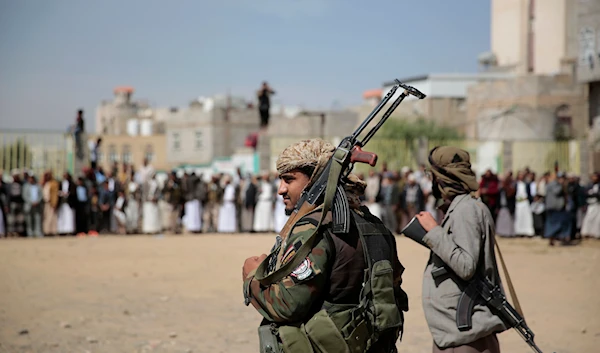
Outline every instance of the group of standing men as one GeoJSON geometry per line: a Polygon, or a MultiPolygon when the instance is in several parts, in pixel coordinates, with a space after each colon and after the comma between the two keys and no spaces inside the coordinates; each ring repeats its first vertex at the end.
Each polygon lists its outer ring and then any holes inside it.
{"type": "MultiPolygon", "coordinates": [[[[246,258],[242,268],[243,294],[246,305],[251,305],[264,317],[258,329],[261,352],[396,352],[396,343],[404,329],[404,314],[408,309],[408,297],[401,287],[404,268],[399,260],[394,235],[378,217],[374,216],[362,202],[367,184],[351,173],[345,180],[344,188],[351,210],[351,226],[346,230],[335,229],[332,211],[324,212],[322,203],[297,221],[287,233],[278,235],[270,253],[246,258]]],[[[485,276],[495,285],[502,286],[495,261],[493,216],[476,195],[479,187],[467,151],[446,146],[433,149],[429,156],[432,175],[432,195],[442,204],[439,208],[443,216],[438,222],[430,212],[420,212],[415,216],[424,231],[420,237],[412,239],[429,248],[431,255],[424,272],[422,301],[426,319],[433,338],[433,352],[500,353],[497,335],[509,328],[485,302],[476,301],[472,317],[472,326],[467,330],[457,328],[456,319],[458,301],[466,282],[485,276]]],[[[303,191],[308,190],[333,156],[336,147],[319,139],[301,141],[286,148],[278,158],[277,167],[281,179],[278,191],[284,199],[286,214],[291,214],[303,191]]]]}
{"type": "Polygon", "coordinates": [[[220,173],[212,175],[209,181],[204,180],[202,175],[197,175],[193,173],[184,173],[180,179],[175,171],[170,173],[166,182],[159,187],[156,211],[163,220],[162,227],[158,226],[157,231],[165,230],[178,233],[184,230],[193,233],[206,232],[232,233],[241,232],[278,232],[283,226],[287,219],[283,211],[283,198],[276,196],[277,175],[263,173],[260,177],[248,174],[244,177],[239,169],[234,175],[220,173]]]}

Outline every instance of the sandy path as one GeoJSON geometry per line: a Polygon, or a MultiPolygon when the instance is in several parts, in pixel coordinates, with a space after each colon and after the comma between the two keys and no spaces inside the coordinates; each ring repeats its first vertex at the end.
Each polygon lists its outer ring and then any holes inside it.
{"type": "MultiPolygon", "coordinates": [[[[141,236],[130,237],[23,239],[0,240],[0,352],[258,352],[256,329],[261,317],[251,308],[243,306],[241,290],[241,265],[246,257],[268,251],[273,241],[273,235],[151,237],[141,236]],[[27,329],[27,335],[18,333],[27,329]]],[[[535,333],[537,342],[544,352],[570,353],[595,352],[600,345],[600,282],[596,273],[600,263],[600,242],[587,241],[581,246],[549,248],[546,242],[536,239],[502,240],[501,245],[529,324],[535,333]]],[[[410,305],[403,342],[397,344],[401,352],[431,352],[431,338],[426,326],[420,302],[421,275],[429,253],[405,238],[398,238],[399,255],[406,268],[404,286],[410,297],[410,305]]],[[[499,335],[502,352],[530,352],[529,348],[513,330],[499,335]]]]}

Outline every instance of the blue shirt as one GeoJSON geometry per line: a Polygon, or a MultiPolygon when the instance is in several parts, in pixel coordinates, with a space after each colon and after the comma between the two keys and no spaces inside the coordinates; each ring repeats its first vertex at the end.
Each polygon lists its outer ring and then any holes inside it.
{"type": "Polygon", "coordinates": [[[76,190],[77,196],[79,202],[86,202],[88,198],[87,197],[87,191],[85,187],[83,186],[77,186],[76,190]]]}
{"type": "Polygon", "coordinates": [[[96,181],[99,185],[100,184],[106,180],[106,177],[104,175],[97,172],[96,175],[96,181]]]}

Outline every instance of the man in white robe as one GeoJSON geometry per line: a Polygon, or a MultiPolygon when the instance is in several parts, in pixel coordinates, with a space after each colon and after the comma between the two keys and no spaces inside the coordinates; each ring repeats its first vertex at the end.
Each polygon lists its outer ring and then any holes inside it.
{"type": "Polygon", "coordinates": [[[273,211],[273,206],[275,191],[271,182],[270,182],[268,173],[264,173],[259,184],[258,199],[255,209],[254,218],[254,232],[272,232],[274,228],[273,211]]]}
{"type": "Polygon", "coordinates": [[[136,180],[135,180],[138,184],[139,185],[143,185],[150,180],[153,175],[154,177],[155,171],[152,165],[150,165],[148,160],[144,158],[143,165],[139,170],[136,176],[136,180]]]}
{"type": "Polygon", "coordinates": [[[60,201],[60,206],[58,212],[58,234],[74,234],[75,230],[75,213],[72,207],[74,198],[76,200],[75,190],[75,186],[69,173],[65,173],[61,185],[59,193],[60,201]]]}
{"type": "Polygon", "coordinates": [[[223,201],[220,207],[219,214],[217,231],[220,233],[235,233],[237,230],[236,203],[236,191],[235,187],[232,183],[232,178],[228,175],[224,175],[223,180],[224,186],[223,201]]]}
{"type": "Polygon", "coordinates": [[[533,219],[533,215],[530,204],[529,197],[530,195],[529,190],[525,181],[525,176],[524,172],[519,172],[517,177],[516,190],[516,199],[514,227],[515,235],[520,236],[534,236],[535,234],[533,219]]]}
{"type": "Polygon", "coordinates": [[[582,237],[593,237],[599,240],[600,236],[600,173],[594,173],[591,177],[591,187],[587,190],[586,195],[587,209],[582,222],[581,233],[582,237]]]}
{"type": "Polygon", "coordinates": [[[193,172],[190,174],[185,174],[183,178],[182,185],[185,203],[184,206],[184,215],[182,221],[187,232],[198,233],[202,231],[202,226],[203,202],[206,197],[206,186],[200,176],[196,176],[193,172]]]}
{"type": "Polygon", "coordinates": [[[145,234],[156,234],[160,232],[162,224],[158,205],[159,191],[159,185],[154,173],[152,173],[149,181],[146,182],[145,187],[145,198],[143,203],[142,222],[142,232],[145,234]]]}

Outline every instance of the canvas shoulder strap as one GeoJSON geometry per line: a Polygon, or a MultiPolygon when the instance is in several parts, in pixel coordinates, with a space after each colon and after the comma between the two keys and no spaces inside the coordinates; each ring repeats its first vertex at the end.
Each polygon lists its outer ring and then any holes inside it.
{"type": "MultiPolygon", "coordinates": [[[[524,318],[523,312],[521,307],[509,273],[501,252],[499,245],[495,236],[495,232],[492,228],[491,235],[492,233],[492,240],[494,243],[502,268],[504,275],[506,279],[506,283],[510,293],[510,295],[514,303],[514,306],[518,313],[524,318]]],[[[484,211],[490,212],[486,205],[479,201],[475,203],[480,207],[483,208],[485,207],[484,211]]]]}
{"type": "Polygon", "coordinates": [[[332,162],[328,177],[328,181],[326,186],[324,200],[322,206],[321,216],[317,226],[313,232],[301,246],[292,260],[285,264],[280,268],[269,274],[265,271],[266,261],[264,261],[260,264],[255,277],[262,285],[267,286],[280,281],[301,264],[311,251],[320,233],[323,222],[327,214],[330,210],[336,193],[338,181],[342,172],[342,165],[338,158],[332,158],[332,162]]]}
{"type": "Polygon", "coordinates": [[[505,276],[508,289],[509,289],[510,295],[513,300],[516,311],[524,318],[523,312],[521,307],[515,290],[513,285],[506,265],[503,258],[499,245],[494,236],[494,241],[495,245],[502,267],[505,276]]]}

